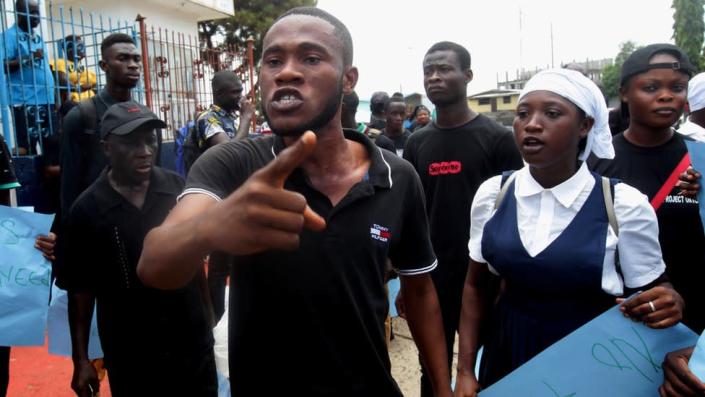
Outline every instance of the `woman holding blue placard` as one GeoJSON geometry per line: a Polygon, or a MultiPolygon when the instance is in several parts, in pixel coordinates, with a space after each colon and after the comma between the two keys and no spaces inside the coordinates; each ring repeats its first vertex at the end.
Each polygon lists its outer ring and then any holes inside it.
{"type": "Polygon", "coordinates": [[[656,217],[645,196],[632,187],[602,178],[588,170],[584,160],[592,153],[601,159],[614,157],[604,98],[595,84],[579,73],[564,68],[540,72],[530,80],[520,96],[514,123],[515,140],[527,166],[518,171],[489,179],[479,188],[472,205],[469,249],[471,260],[465,285],[460,327],[460,349],[455,396],[474,396],[483,387],[491,385],[548,347],[622,300],[617,298],[637,291],[645,291],[621,305],[624,315],[654,328],[670,327],[681,320],[683,307],[682,299],[662,277],[665,269],[660,250],[656,217]],[[494,273],[502,279],[501,291],[492,313],[485,313],[486,287],[494,273]],[[481,330],[486,332],[479,382],[473,373],[481,330]]]}
{"type": "Polygon", "coordinates": [[[705,296],[701,282],[705,276],[705,237],[699,213],[699,202],[684,196],[676,185],[677,177],[691,164],[686,143],[689,138],[672,129],[682,115],[687,99],[689,79],[695,69],[690,63],[687,55],[679,48],[671,44],[651,44],[633,52],[623,63],[620,79],[620,95],[622,112],[629,116],[630,122],[628,127],[623,133],[615,135],[613,141],[616,155],[614,159],[591,161],[591,168],[602,175],[617,178],[634,187],[647,196],[656,212],[659,228],[659,239],[667,269],[666,274],[686,303],[683,323],[699,334],[705,329],[705,296]]]}

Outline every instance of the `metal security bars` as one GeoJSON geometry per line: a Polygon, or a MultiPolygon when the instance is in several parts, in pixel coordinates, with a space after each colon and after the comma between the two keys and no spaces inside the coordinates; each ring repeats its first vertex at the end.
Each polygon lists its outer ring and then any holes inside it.
{"type": "Polygon", "coordinates": [[[196,37],[160,27],[148,26],[138,17],[143,48],[146,48],[144,71],[146,102],[167,124],[167,129],[175,133],[197,117],[198,113],[207,109],[212,102],[211,78],[217,70],[233,70],[238,74],[244,85],[246,94],[252,98],[252,70],[249,66],[246,49],[238,49],[232,46],[216,49],[209,49],[196,37]]]}
{"type": "Polygon", "coordinates": [[[104,75],[98,66],[100,43],[104,37],[113,32],[123,32],[136,37],[137,32],[132,23],[70,9],[50,3],[45,7],[32,7],[26,1],[23,9],[15,9],[14,5],[5,1],[0,18],[0,28],[2,32],[1,50],[5,73],[0,73],[0,116],[2,120],[2,133],[15,155],[43,155],[44,141],[60,131],[60,112],[69,99],[79,100],[88,97],[104,83],[104,75]]]}
{"type": "MultiPolygon", "coordinates": [[[[211,77],[216,71],[226,69],[235,71],[240,77],[251,100],[254,96],[254,84],[252,52],[232,47],[221,49],[208,49],[199,37],[156,26],[147,26],[143,17],[130,21],[85,11],[82,7],[68,7],[50,2],[36,10],[26,5],[24,10],[16,10],[12,0],[0,0],[0,28],[2,35],[0,52],[4,61],[4,73],[0,73],[0,116],[3,134],[14,155],[40,155],[44,153],[44,140],[59,133],[61,116],[74,103],[92,96],[105,85],[105,75],[99,66],[101,41],[110,33],[121,32],[132,36],[143,54],[143,77],[133,94],[134,99],[145,104],[168,123],[168,131],[163,136],[168,140],[177,137],[178,130],[183,128],[212,103],[211,77]]],[[[193,32],[198,31],[194,23],[193,32]]]]}

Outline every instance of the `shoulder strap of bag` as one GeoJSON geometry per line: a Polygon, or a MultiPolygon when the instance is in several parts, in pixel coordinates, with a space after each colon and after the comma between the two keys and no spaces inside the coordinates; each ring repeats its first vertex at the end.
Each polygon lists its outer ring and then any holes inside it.
{"type": "Polygon", "coordinates": [[[496,198],[494,205],[494,210],[497,210],[508,190],[510,186],[516,178],[516,172],[512,171],[509,175],[504,174],[502,177],[501,188],[496,198]]]}
{"type": "Polygon", "coordinates": [[[690,158],[689,153],[686,153],[682,159],[675,168],[669,177],[655,195],[650,202],[655,211],[658,210],[665,200],[666,196],[670,193],[678,181],[679,175],[686,171],[690,164],[690,158]]]}
{"type": "MultiPolygon", "coordinates": [[[[619,181],[601,176],[603,196],[609,224],[616,236],[619,236],[619,229],[614,209],[614,185],[619,181]]],[[[615,248],[615,270],[623,280],[623,275],[621,269],[621,263],[619,257],[619,249],[615,248]]]]}
{"type": "Polygon", "coordinates": [[[606,207],[609,224],[612,229],[617,237],[619,234],[619,229],[614,209],[614,204],[613,191],[614,187],[609,178],[603,177],[601,178],[605,207],[606,207]]]}

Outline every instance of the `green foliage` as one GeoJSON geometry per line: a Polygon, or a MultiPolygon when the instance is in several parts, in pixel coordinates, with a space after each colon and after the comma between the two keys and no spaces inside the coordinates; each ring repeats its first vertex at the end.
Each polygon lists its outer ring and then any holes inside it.
{"type": "Polygon", "coordinates": [[[693,64],[700,70],[704,63],[702,52],[703,48],[703,42],[705,31],[704,9],[705,5],[705,0],[673,0],[672,7],[674,11],[673,37],[676,45],[680,47],[688,56],[693,64]]]}
{"type": "Polygon", "coordinates": [[[254,37],[254,59],[259,61],[261,54],[261,44],[262,36],[277,17],[289,9],[300,6],[315,6],[318,0],[235,0],[235,13],[234,17],[198,23],[201,35],[205,37],[209,48],[213,48],[212,39],[215,34],[221,34],[225,36],[225,44],[234,45],[240,48],[246,48],[247,37],[254,37]]]}
{"type": "Polygon", "coordinates": [[[620,75],[622,66],[625,60],[639,47],[633,41],[627,41],[620,44],[620,51],[616,56],[613,64],[604,67],[602,73],[601,81],[606,94],[610,99],[618,96],[619,92],[620,75]]]}

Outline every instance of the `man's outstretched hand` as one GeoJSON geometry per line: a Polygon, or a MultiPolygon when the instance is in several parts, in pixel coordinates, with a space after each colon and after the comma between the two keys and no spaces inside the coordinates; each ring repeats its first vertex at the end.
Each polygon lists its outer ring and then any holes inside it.
{"type": "Polygon", "coordinates": [[[224,200],[210,209],[205,223],[209,229],[208,235],[214,249],[237,255],[247,255],[271,249],[294,250],[299,247],[299,236],[304,227],[314,231],[322,231],[326,225],[325,220],[309,208],[303,195],[284,189],[284,184],[289,175],[313,153],[316,145],[316,135],[308,130],[293,144],[284,150],[270,163],[250,176],[244,184],[224,200]]]}

